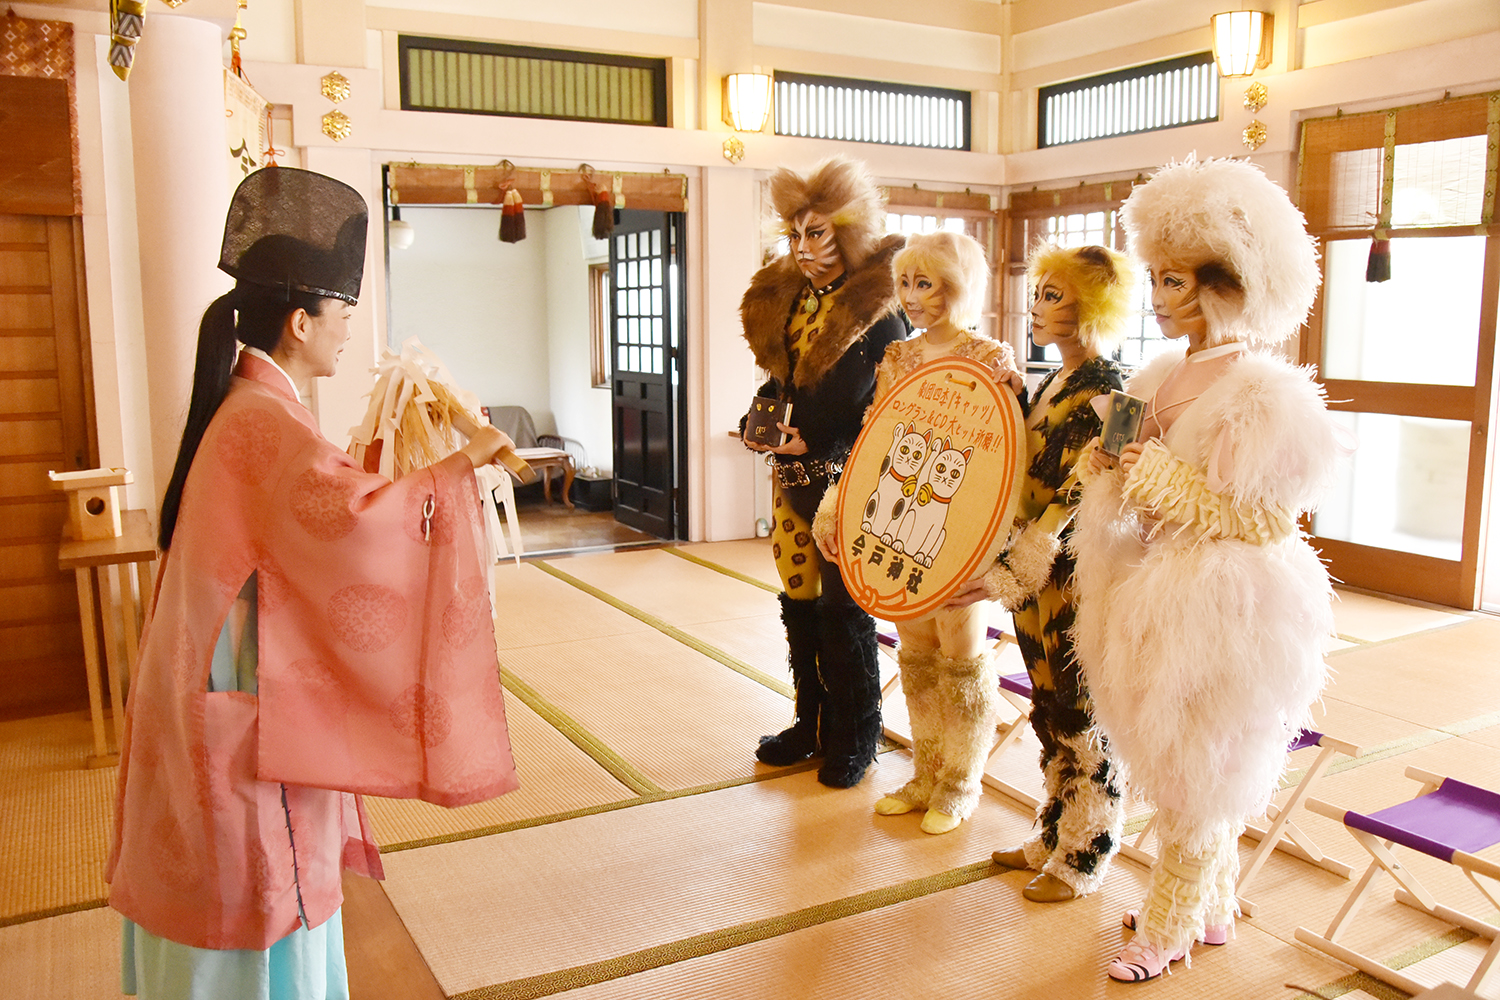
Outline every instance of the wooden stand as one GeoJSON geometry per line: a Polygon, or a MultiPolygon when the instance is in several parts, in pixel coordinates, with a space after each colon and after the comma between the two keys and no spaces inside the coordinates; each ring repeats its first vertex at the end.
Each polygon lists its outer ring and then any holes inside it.
{"type": "Polygon", "coordinates": [[[145,510],[122,511],[120,536],[78,541],[64,538],[59,548],[59,567],[74,570],[79,600],[95,752],[88,762],[90,768],[117,765],[124,714],[125,687],[136,666],[139,610],[150,597],[152,584],[152,564],[158,555],[145,510]],[[95,616],[94,588],[96,579],[99,590],[106,651],[106,677],[109,688],[114,723],[113,744],[106,738],[95,616]],[[130,563],[136,567],[133,575],[123,568],[130,563]]]}

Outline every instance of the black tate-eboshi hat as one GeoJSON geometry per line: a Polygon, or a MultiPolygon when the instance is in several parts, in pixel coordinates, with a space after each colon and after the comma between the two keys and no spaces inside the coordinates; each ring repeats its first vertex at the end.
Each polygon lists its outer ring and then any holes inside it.
{"type": "Polygon", "coordinates": [[[363,197],[351,186],[316,172],[273,165],[250,174],[235,191],[226,220],[219,267],[238,280],[278,289],[302,291],[355,303],[360,291],[365,257],[368,211],[363,197]]]}

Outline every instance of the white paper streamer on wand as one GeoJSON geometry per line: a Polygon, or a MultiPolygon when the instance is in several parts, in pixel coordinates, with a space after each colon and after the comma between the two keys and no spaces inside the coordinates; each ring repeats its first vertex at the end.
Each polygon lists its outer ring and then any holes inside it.
{"type": "MultiPolygon", "coordinates": [[[[432,461],[450,454],[461,446],[454,432],[470,438],[483,423],[477,396],[458,387],[446,367],[414,337],[403,342],[400,354],[386,350],[372,372],[377,377],[364,420],[351,430],[351,454],[362,463],[369,449],[379,444],[379,473],[393,480],[409,472],[420,455],[432,461]],[[445,418],[434,422],[430,404],[448,403],[445,418]]],[[[518,566],[521,544],[512,494],[507,490],[506,517],[512,542],[508,550],[491,491],[509,482],[509,474],[491,465],[475,471],[484,513],[482,520],[492,564],[510,554],[518,566]]],[[[532,470],[511,453],[523,482],[532,470]]],[[[495,599],[493,578],[490,582],[492,607],[495,599]]]]}

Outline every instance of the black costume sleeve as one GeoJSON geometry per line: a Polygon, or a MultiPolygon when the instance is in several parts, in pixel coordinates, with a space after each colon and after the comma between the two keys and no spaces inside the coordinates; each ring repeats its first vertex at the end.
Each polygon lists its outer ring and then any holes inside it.
{"type": "Polygon", "coordinates": [[[873,400],[876,370],[889,344],[906,338],[909,331],[904,319],[897,311],[880,318],[854,342],[812,392],[801,390],[794,393],[792,424],[797,427],[808,447],[807,459],[840,461],[845,458],[859,434],[865,411],[873,400]]]}

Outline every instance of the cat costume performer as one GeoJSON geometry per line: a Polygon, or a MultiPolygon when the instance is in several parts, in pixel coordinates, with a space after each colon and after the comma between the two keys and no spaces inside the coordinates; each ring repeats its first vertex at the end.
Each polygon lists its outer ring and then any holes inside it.
{"type": "Polygon", "coordinates": [[[1078,611],[1073,633],[1099,722],[1132,788],[1156,804],[1160,850],[1141,909],[1125,916],[1138,932],[1107,970],[1118,981],[1155,979],[1198,940],[1226,942],[1236,908],[1237,842],[1247,817],[1261,814],[1280,783],[1289,741],[1309,720],[1310,707],[1327,681],[1320,643],[1334,631],[1328,573],[1298,527],[1298,516],[1313,509],[1330,481],[1339,447],[1319,386],[1276,354],[1254,349],[1293,337],[1312,306],[1320,277],[1314,243],[1286,193],[1250,163],[1228,160],[1190,161],[1163,168],[1129,196],[1121,212],[1131,252],[1148,265],[1157,317],[1167,337],[1188,336],[1188,353],[1159,356],[1131,379],[1126,391],[1148,401],[1142,443],[1124,447],[1118,462],[1092,458],[1073,537],[1078,611]]]}
{"type": "Polygon", "coordinates": [[[810,525],[820,499],[842,470],[874,391],[876,366],[890,343],[906,338],[891,278],[891,259],[905,241],[898,235],[884,236],[885,202],[862,164],[835,156],[803,175],[781,167],[770,178],[770,199],[792,249],[756,273],[740,304],[744,334],[758,365],[772,376],[757,394],[791,401],[790,441],[774,448],[747,446],[772,453],[774,475],[772,543],[784,590],[780,597],[795,691],[795,722],[786,731],[762,738],[756,754],[765,764],[788,765],[822,752],[819,781],[834,788],[857,785],[875,756],[881,732],[878,648],[874,621],[849,597],[837,564],[824,560],[813,542],[810,525]]]}
{"type": "MultiPolygon", "coordinates": [[[[992,747],[999,693],[995,661],[987,639],[985,605],[976,602],[962,607],[943,607],[926,616],[897,624],[898,658],[912,732],[914,778],[875,804],[876,813],[893,816],[925,808],[921,829],[933,835],[952,831],[973,813],[980,795],[984,764],[992,747]]],[[[965,329],[979,320],[989,273],[982,247],[967,235],[941,232],[911,236],[892,264],[904,310],[922,336],[890,345],[879,367],[872,409],[885,399],[894,386],[924,364],[946,357],[966,357],[990,368],[996,381],[1023,385],[1011,347],[965,329]]],[[[930,484],[916,489],[910,509],[920,511],[923,490],[932,488],[944,468],[950,483],[961,480],[968,456],[928,433],[899,435],[892,443],[891,464],[881,484],[905,479],[914,489],[919,479],[930,484]]],[[[825,550],[837,551],[837,489],[827,491],[814,524],[814,535],[825,550]]],[[[898,538],[882,538],[915,558],[923,549],[898,529],[898,538]]],[[[876,500],[874,521],[879,521],[883,504],[876,500]]],[[[906,489],[896,489],[892,496],[903,497],[906,489]]],[[[878,523],[868,530],[881,535],[878,523]]]]}
{"type": "Polygon", "coordinates": [[[1098,890],[1120,842],[1123,822],[1122,783],[1106,743],[1095,729],[1091,700],[1069,635],[1074,621],[1073,558],[1066,548],[1081,490],[1073,469],[1088,443],[1099,434],[1101,421],[1091,401],[1123,387],[1120,365],[1100,353],[1117,342],[1136,303],[1137,282],[1134,266],[1122,255],[1101,246],[1067,248],[1045,243],[1032,252],[1027,267],[1028,286],[1035,291],[1031,333],[1035,343],[1056,345],[1064,363],[1045,378],[1029,400],[1027,418],[1029,463],[1017,517],[1017,533],[985,579],[986,595],[1012,610],[1017,640],[1033,689],[1030,722],[1040,742],[1045,796],[1037,811],[1038,831],[1020,847],[994,852],[994,860],[1005,867],[1030,869],[1041,873],[1022,892],[1032,902],[1062,902],[1098,890]]]}

